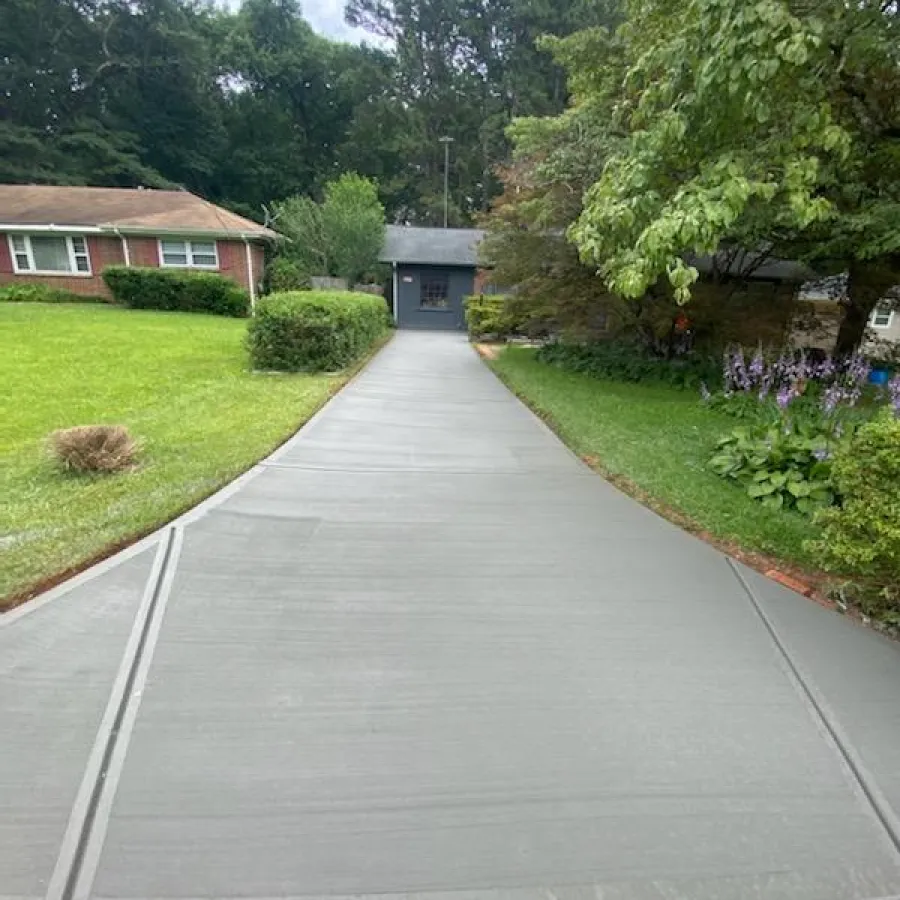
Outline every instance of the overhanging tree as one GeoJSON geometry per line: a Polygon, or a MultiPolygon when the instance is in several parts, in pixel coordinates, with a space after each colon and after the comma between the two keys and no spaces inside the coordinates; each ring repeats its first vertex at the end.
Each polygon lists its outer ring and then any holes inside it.
{"type": "Polygon", "coordinates": [[[691,0],[675,9],[663,0],[631,0],[622,34],[627,54],[627,70],[611,125],[627,131],[628,139],[586,195],[584,209],[569,233],[586,261],[597,266],[611,288],[625,297],[638,298],[661,277],[667,277],[678,300],[687,302],[698,271],[684,261],[686,253],[714,254],[726,245],[742,245],[765,254],[789,248],[810,261],[848,267],[850,288],[838,349],[845,350],[858,342],[873,304],[898,274],[896,260],[900,244],[900,171],[897,154],[898,98],[900,94],[896,3],[788,2],[780,0],[691,0]]]}

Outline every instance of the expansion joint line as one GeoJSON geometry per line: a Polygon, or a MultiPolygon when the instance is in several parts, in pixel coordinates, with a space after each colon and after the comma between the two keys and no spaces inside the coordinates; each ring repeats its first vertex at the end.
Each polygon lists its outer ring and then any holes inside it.
{"type": "Polygon", "coordinates": [[[885,832],[894,849],[900,854],[900,821],[872,775],[865,766],[859,754],[816,688],[794,660],[788,648],[747,580],[732,559],[726,557],[726,561],[764,626],[788,669],[790,675],[811,708],[811,712],[831,739],[836,749],[885,832]]]}
{"type": "Polygon", "coordinates": [[[90,897],[105,838],[112,806],[158,638],[183,542],[183,530],[179,525],[169,527],[161,539],[123,655],[72,810],[57,860],[45,896],[46,900],[86,900],[90,897]]]}

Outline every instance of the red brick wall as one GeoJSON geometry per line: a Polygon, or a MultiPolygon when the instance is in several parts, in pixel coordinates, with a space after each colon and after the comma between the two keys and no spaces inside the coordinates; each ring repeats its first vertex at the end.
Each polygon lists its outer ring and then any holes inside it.
{"type": "MultiPolygon", "coordinates": [[[[244,288],[248,288],[248,276],[245,244],[240,241],[221,241],[217,242],[219,262],[219,269],[221,274],[229,276],[244,288]]],[[[264,262],[264,250],[262,246],[255,244],[251,244],[253,272],[253,281],[257,286],[262,281],[264,262]]]]}
{"type": "Polygon", "coordinates": [[[121,241],[118,237],[96,235],[87,237],[92,272],[99,275],[108,265],[120,265],[124,263],[124,253],[121,241]]]}
{"type": "Polygon", "coordinates": [[[158,242],[156,238],[149,237],[127,236],[130,258],[130,264],[133,266],[148,267],[159,267],[159,261],[158,242]]]}
{"type": "MultiPolygon", "coordinates": [[[[43,283],[79,294],[111,297],[100,274],[105,266],[124,264],[124,256],[121,240],[117,237],[102,235],[92,235],[87,237],[92,272],[91,276],[63,275],[59,276],[15,274],[7,236],[0,233],[0,282],[43,283]]],[[[218,240],[217,247],[219,262],[219,273],[233,279],[245,290],[248,286],[245,244],[241,241],[218,240]]],[[[152,237],[127,236],[131,266],[159,267],[158,239],[152,237]]],[[[257,244],[251,244],[254,280],[258,285],[262,278],[264,262],[264,248],[257,244]]]]}

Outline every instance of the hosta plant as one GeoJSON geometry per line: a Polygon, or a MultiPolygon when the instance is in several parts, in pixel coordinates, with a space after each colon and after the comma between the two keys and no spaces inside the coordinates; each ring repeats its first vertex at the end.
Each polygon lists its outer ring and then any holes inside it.
{"type": "Polygon", "coordinates": [[[768,508],[795,508],[802,513],[809,514],[834,503],[835,495],[831,479],[831,457],[834,439],[810,423],[796,423],[739,427],[717,442],[716,449],[708,464],[713,471],[742,485],[750,497],[760,500],[768,508]]]}

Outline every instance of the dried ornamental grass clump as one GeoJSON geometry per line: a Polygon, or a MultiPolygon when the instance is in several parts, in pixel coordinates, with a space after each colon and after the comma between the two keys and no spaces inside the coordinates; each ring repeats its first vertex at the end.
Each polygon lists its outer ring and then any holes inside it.
{"type": "Polygon", "coordinates": [[[50,434],[49,449],[53,457],[65,470],[80,473],[114,473],[132,468],[136,462],[137,444],[125,426],[90,425],[58,430],[50,434]]]}

